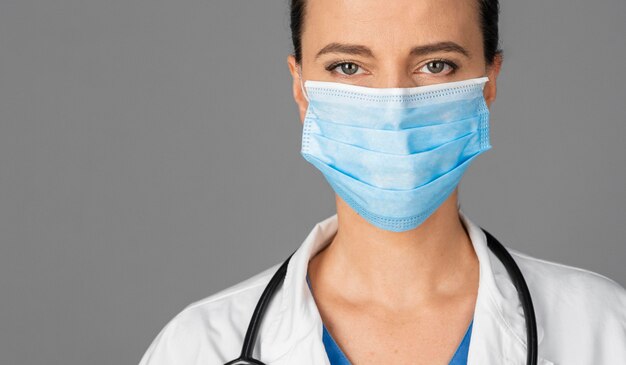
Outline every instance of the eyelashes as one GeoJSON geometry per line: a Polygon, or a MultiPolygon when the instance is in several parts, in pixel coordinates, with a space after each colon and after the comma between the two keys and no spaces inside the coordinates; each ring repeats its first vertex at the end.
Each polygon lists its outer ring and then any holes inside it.
{"type": "Polygon", "coordinates": [[[446,66],[447,67],[449,67],[450,71],[444,74],[448,75],[453,72],[457,69],[458,69],[458,65],[452,61],[444,59],[435,59],[428,62],[419,69],[422,69],[427,68],[429,72],[426,73],[433,74],[438,74],[442,72],[440,71],[436,72],[432,72],[431,69],[431,65],[436,64],[443,64],[444,70],[446,66]]]}
{"type": "MultiPolygon", "coordinates": [[[[340,60],[342,61],[336,61],[325,67],[326,70],[332,73],[333,72],[337,72],[336,69],[337,67],[347,65],[352,65],[356,66],[357,69],[362,69],[362,66],[355,62],[344,60],[340,60]]],[[[354,74],[352,74],[342,74],[342,76],[350,76],[354,74]]]]}
{"type": "MultiPolygon", "coordinates": [[[[328,65],[324,66],[325,70],[333,74],[337,74],[342,77],[349,77],[354,75],[358,75],[360,70],[364,70],[364,68],[357,62],[350,60],[343,59],[332,62],[328,65]],[[345,66],[351,66],[351,68],[356,69],[353,73],[345,73],[343,70],[338,72],[337,68],[341,66],[342,68],[345,66]]],[[[445,67],[449,67],[449,72],[445,73],[439,72],[424,72],[425,74],[432,75],[449,75],[455,72],[459,67],[457,63],[449,59],[441,58],[434,58],[436,59],[431,59],[422,64],[417,70],[421,70],[425,68],[429,68],[430,69],[429,65],[436,63],[443,63],[445,67]]]]}

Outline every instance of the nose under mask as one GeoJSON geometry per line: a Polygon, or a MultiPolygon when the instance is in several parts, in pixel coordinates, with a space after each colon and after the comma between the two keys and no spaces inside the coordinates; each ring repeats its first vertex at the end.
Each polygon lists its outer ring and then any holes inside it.
{"type": "Polygon", "coordinates": [[[332,188],[349,206],[370,223],[382,229],[398,232],[405,231],[418,227],[449,197],[460,181],[465,170],[478,155],[491,148],[489,140],[489,111],[482,92],[488,77],[481,77],[461,81],[409,88],[373,88],[332,82],[307,80],[301,87],[308,103],[303,125],[301,153],[304,159],[320,170],[332,188]]]}

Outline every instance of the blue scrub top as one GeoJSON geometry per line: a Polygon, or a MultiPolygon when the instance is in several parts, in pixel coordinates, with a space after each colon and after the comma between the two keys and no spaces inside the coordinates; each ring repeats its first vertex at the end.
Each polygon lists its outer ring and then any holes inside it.
{"type": "MultiPolygon", "coordinates": [[[[343,352],[334,340],[324,325],[323,326],[323,342],[331,365],[350,365],[349,361],[343,352]]],[[[468,354],[471,335],[473,322],[472,320],[461,342],[449,364],[450,365],[466,365],[468,354]]],[[[308,274],[306,278],[310,289],[311,289],[311,286],[308,274]]]]}

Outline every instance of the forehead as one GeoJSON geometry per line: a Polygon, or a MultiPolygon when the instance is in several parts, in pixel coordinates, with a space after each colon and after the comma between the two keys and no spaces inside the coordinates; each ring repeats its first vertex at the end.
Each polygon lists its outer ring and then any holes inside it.
{"type": "Polygon", "coordinates": [[[446,41],[454,41],[470,49],[482,46],[482,37],[479,17],[478,0],[307,0],[302,38],[303,53],[308,54],[314,53],[321,47],[331,42],[352,43],[366,45],[376,53],[396,53],[405,51],[417,45],[446,41]]]}

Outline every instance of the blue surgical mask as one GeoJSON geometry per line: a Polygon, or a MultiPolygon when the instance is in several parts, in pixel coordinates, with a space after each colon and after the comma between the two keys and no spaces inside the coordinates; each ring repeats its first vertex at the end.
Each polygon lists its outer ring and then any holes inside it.
{"type": "Polygon", "coordinates": [[[489,111],[483,96],[483,89],[488,77],[482,77],[462,81],[407,88],[374,88],[331,82],[306,80],[303,91],[309,103],[303,126],[301,155],[309,162],[319,169],[335,192],[353,209],[370,223],[385,230],[400,232],[415,228],[428,218],[453,192],[473,158],[492,147],[489,142],[489,111]]]}

